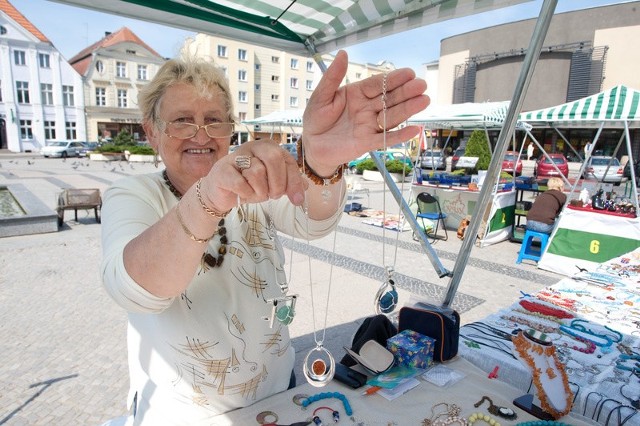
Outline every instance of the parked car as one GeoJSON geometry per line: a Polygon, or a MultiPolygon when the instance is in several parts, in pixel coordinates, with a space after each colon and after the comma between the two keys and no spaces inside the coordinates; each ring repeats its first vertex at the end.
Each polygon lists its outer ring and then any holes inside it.
{"type": "Polygon", "coordinates": [[[98,147],[98,143],[96,142],[82,142],[83,147],[80,149],[79,154],[80,157],[86,157],[90,154],[89,153],[93,151],[98,147]]]}
{"type": "Polygon", "coordinates": [[[569,173],[568,160],[562,153],[551,153],[549,155],[550,159],[543,155],[539,157],[534,166],[534,176],[539,177],[556,177],[562,175],[568,177],[569,173]],[[559,168],[559,171],[555,168],[559,168]]]}
{"type": "Polygon", "coordinates": [[[57,142],[52,142],[42,148],[41,152],[44,157],[60,157],[65,158],[73,156],[75,157],[79,157],[80,153],[84,146],[81,142],[67,141],[55,141],[57,142]]]}
{"type": "Polygon", "coordinates": [[[507,151],[503,159],[502,164],[502,170],[513,175],[515,171],[515,176],[519,176],[522,174],[523,166],[522,160],[518,157],[520,153],[513,151],[507,151]]]}
{"type": "Polygon", "coordinates": [[[446,155],[441,151],[427,150],[422,153],[420,160],[420,165],[421,169],[428,170],[441,169],[446,170],[446,155]]]}
{"type": "Polygon", "coordinates": [[[583,178],[588,179],[595,179],[601,182],[605,182],[620,183],[623,178],[623,169],[618,159],[614,157],[606,156],[590,156],[587,160],[583,173],[583,178]]]}
{"type": "Polygon", "coordinates": [[[297,160],[298,156],[297,149],[297,144],[295,143],[286,143],[279,145],[288,152],[297,160]]]}
{"type": "Polygon", "coordinates": [[[457,161],[458,163],[459,158],[465,155],[466,148],[457,148],[454,152],[451,158],[451,169],[452,171],[456,169],[457,161]]]}
{"type": "MultiPolygon", "coordinates": [[[[410,157],[398,152],[388,152],[377,151],[375,155],[384,155],[385,159],[385,162],[392,160],[399,160],[410,166],[413,165],[410,157]]],[[[369,153],[366,153],[361,156],[349,162],[347,165],[348,168],[351,173],[356,174],[357,172],[357,165],[370,158],[369,153]]]]}
{"type": "MultiPolygon", "coordinates": [[[[639,160],[635,162],[634,170],[636,181],[636,186],[640,186],[640,160],[639,160]]],[[[630,165],[631,163],[629,160],[624,167],[623,176],[631,180],[631,169],[630,165]]]]}

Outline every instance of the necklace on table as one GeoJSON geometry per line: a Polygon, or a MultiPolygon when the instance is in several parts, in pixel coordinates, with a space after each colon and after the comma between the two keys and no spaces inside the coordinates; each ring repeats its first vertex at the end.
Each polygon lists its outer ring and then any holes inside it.
{"type": "MultiPolygon", "coordinates": [[[[386,278],[376,293],[374,303],[374,309],[376,314],[388,314],[394,311],[398,303],[398,293],[393,278],[394,266],[385,267],[386,278]]],[[[387,148],[386,142],[387,130],[386,114],[387,110],[387,75],[385,72],[383,76],[381,102],[382,100],[382,112],[383,122],[382,126],[383,140],[383,152],[386,152],[387,148]]],[[[385,234],[386,226],[386,185],[383,179],[383,206],[382,229],[382,265],[385,265],[386,259],[385,249],[386,247],[386,238],[385,234]]],[[[398,242],[399,236],[401,230],[397,229],[396,251],[395,255],[397,259],[398,242]]],[[[383,165],[386,164],[386,158],[381,156],[383,165]]],[[[398,215],[398,227],[401,226],[400,215],[398,215]]],[[[394,258],[394,265],[396,259],[394,258]]]]}
{"type": "MultiPolygon", "coordinates": [[[[202,270],[205,271],[209,269],[208,267],[219,267],[222,263],[227,250],[228,239],[224,219],[220,219],[218,225],[218,229],[216,233],[220,236],[220,246],[218,249],[218,256],[216,257],[206,251],[202,254],[201,262],[202,270]]],[[[172,183],[168,176],[166,168],[162,173],[163,180],[172,194],[180,201],[183,195],[172,183]]]]}

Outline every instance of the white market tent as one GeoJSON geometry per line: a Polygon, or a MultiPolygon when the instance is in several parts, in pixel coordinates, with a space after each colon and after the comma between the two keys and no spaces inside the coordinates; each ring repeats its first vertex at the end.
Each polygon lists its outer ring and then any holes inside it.
{"type": "MultiPolygon", "coordinates": [[[[224,37],[293,53],[312,56],[323,72],[327,69],[321,56],[347,46],[452,19],[511,6],[532,0],[337,0],[329,2],[324,0],[248,0],[241,2],[220,0],[52,0],[62,3],[127,17],[224,37]]],[[[517,114],[521,107],[558,0],[544,0],[531,39],[505,120],[485,182],[497,182],[500,169],[500,160],[506,151],[509,137],[515,129],[517,114]]],[[[451,304],[473,246],[473,239],[464,240],[453,271],[448,271],[440,262],[425,234],[417,233],[425,253],[441,277],[452,277],[443,303],[445,307],[451,304]]],[[[373,155],[379,169],[384,171],[385,182],[414,231],[420,229],[410,209],[379,158],[373,155]]],[[[484,185],[474,211],[474,217],[478,217],[491,198],[490,185],[484,185]]],[[[472,235],[478,232],[481,221],[472,219],[468,230],[472,235]]]]}
{"type": "Polygon", "coordinates": [[[283,125],[296,126],[302,126],[303,114],[303,110],[279,110],[257,118],[242,121],[241,124],[250,125],[275,125],[279,126],[283,125]]]}

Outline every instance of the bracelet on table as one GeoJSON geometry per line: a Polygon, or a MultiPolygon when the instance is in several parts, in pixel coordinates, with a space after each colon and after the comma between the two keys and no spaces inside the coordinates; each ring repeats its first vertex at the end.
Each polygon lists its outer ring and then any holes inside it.
{"type": "Polygon", "coordinates": [[[469,425],[470,426],[474,425],[477,422],[484,422],[490,425],[491,426],[501,426],[501,424],[495,419],[490,416],[485,414],[481,412],[477,412],[469,416],[467,420],[469,425]]]}
{"type": "Polygon", "coordinates": [[[188,228],[184,222],[184,221],[180,212],[180,204],[179,202],[176,206],[175,211],[176,209],[176,215],[181,226],[186,235],[193,241],[200,243],[207,243],[216,235],[218,231],[216,229],[216,233],[214,233],[211,237],[204,239],[197,238],[188,228]]]}
{"type": "Polygon", "coordinates": [[[220,212],[207,206],[204,202],[202,198],[200,189],[201,185],[202,177],[196,182],[196,192],[197,198],[201,206],[205,211],[206,213],[215,218],[219,219],[223,219],[230,213],[231,209],[230,209],[225,212],[220,212]]]}
{"type": "Polygon", "coordinates": [[[342,179],[343,175],[343,171],[346,165],[344,164],[340,165],[335,171],[333,175],[329,177],[324,177],[317,174],[308,164],[305,157],[302,142],[302,137],[300,137],[297,142],[297,152],[298,156],[297,163],[299,168],[314,184],[319,185],[327,186],[327,185],[336,183],[342,179]]]}

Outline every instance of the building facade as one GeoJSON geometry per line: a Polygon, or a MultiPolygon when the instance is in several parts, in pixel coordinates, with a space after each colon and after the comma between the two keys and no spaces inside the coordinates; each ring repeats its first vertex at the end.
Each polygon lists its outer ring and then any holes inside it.
{"type": "Polygon", "coordinates": [[[142,129],[142,116],[137,105],[138,90],[151,80],[165,61],[165,59],[148,46],[129,29],[124,27],[113,33],[106,33],[104,38],[78,53],[69,62],[83,80],[83,94],[86,107],[87,136],[89,140],[101,142],[110,140],[122,131],[127,131],[137,141],[144,141],[146,138],[142,129]]]}
{"type": "Polygon", "coordinates": [[[0,149],[7,149],[14,152],[37,152],[51,141],[82,141],[87,139],[86,132],[82,79],[44,35],[6,0],[0,0],[0,149]]]}
{"type": "MultiPolygon", "coordinates": [[[[622,84],[635,89],[640,88],[640,74],[636,70],[640,64],[640,51],[634,45],[640,37],[640,1],[631,2],[555,14],[552,19],[540,56],[524,99],[522,111],[536,110],[576,100],[622,84]]],[[[536,23],[536,18],[496,26],[450,37],[441,41],[438,81],[438,103],[445,104],[511,100],[527,49],[536,23]]],[[[550,152],[558,151],[573,157],[572,152],[553,129],[536,130],[535,134],[550,152]]],[[[598,143],[605,154],[612,154],[620,137],[621,129],[604,129],[598,143]]],[[[576,129],[568,132],[569,141],[580,152],[586,143],[592,140],[597,129],[576,129]]],[[[633,151],[640,150],[640,132],[632,129],[633,151]]]]}

